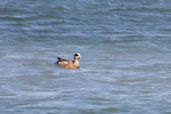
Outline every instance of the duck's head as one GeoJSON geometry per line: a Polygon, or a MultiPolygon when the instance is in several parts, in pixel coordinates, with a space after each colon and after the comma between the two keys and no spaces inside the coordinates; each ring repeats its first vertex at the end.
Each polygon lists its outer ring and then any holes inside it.
{"type": "Polygon", "coordinates": [[[74,59],[80,59],[81,57],[82,56],[78,53],[77,53],[75,54],[74,55],[74,59]]]}

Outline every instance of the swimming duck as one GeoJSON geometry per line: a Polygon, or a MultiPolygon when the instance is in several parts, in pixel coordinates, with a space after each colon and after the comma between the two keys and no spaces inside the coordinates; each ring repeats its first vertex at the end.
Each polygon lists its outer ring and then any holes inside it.
{"type": "Polygon", "coordinates": [[[60,58],[56,58],[58,59],[57,64],[58,64],[63,67],[69,69],[76,69],[80,68],[80,64],[79,61],[80,57],[81,57],[79,53],[75,53],[77,54],[74,54],[74,61],[60,58]]]}

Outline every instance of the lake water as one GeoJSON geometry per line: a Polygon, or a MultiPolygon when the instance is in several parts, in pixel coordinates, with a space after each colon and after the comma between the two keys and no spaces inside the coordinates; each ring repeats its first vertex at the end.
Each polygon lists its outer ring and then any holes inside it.
{"type": "Polygon", "coordinates": [[[5,0],[0,2],[0,114],[170,114],[171,112],[171,0],[5,0]],[[82,55],[82,59],[80,60],[81,68],[76,70],[63,69],[55,64],[57,56],[69,59],[73,59],[73,55],[78,52],[82,55]]]}

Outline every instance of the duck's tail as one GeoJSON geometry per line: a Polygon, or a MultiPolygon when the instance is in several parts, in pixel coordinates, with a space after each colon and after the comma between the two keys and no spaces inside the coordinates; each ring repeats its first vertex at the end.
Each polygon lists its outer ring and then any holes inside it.
{"type": "Polygon", "coordinates": [[[57,62],[58,65],[62,59],[63,58],[57,57],[58,61],[57,62]]]}
{"type": "Polygon", "coordinates": [[[56,58],[59,60],[61,60],[61,58],[59,57],[56,58]]]}

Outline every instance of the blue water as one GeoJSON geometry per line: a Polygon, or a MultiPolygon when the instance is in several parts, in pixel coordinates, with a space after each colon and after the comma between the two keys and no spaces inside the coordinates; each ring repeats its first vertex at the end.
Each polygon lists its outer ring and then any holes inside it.
{"type": "Polygon", "coordinates": [[[116,114],[171,114],[171,25],[171,0],[165,0],[102,0],[14,0],[0,1],[0,114],[116,114]],[[55,64],[57,56],[69,59],[73,59],[73,54],[79,52],[83,58],[80,61],[81,65],[80,69],[74,70],[63,69],[55,64]]]}

